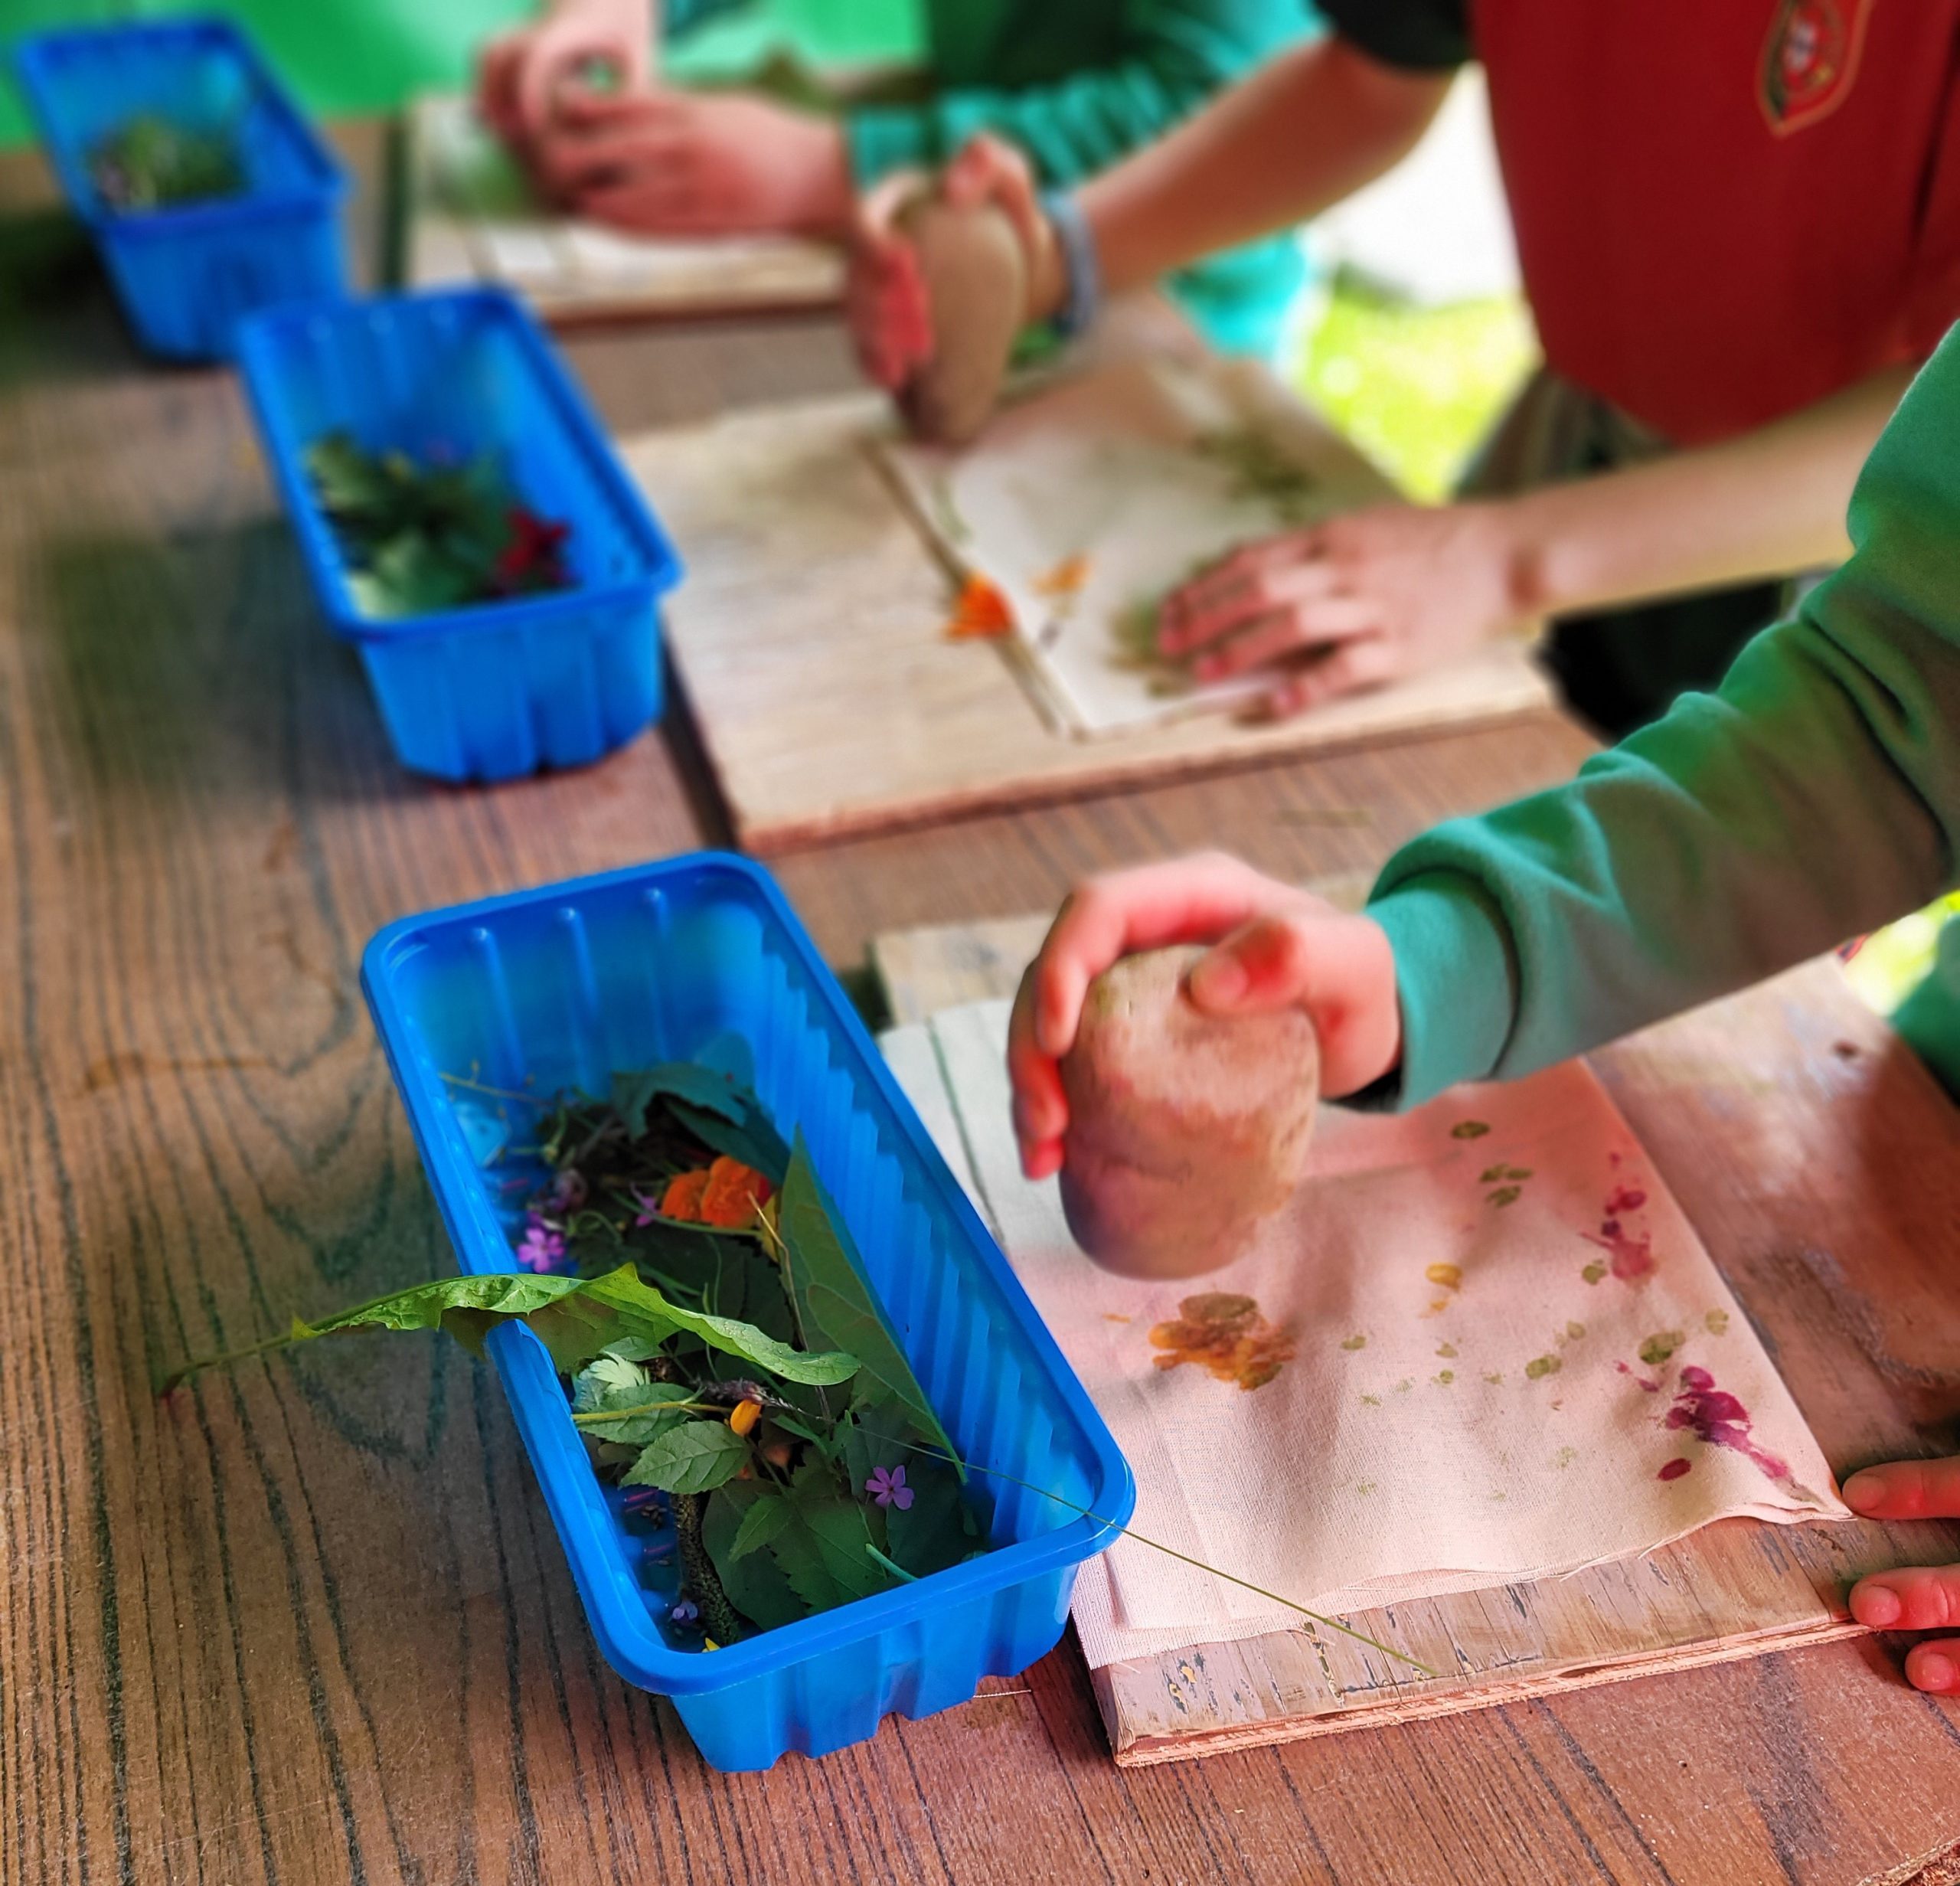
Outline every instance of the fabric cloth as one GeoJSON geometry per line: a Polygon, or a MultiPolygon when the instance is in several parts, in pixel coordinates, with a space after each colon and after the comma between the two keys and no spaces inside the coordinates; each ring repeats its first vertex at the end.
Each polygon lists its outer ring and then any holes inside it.
{"type": "Polygon", "coordinates": [[[1334,0],[1325,8],[1337,31],[1386,61],[1429,70],[1474,51],[1488,75],[1493,123],[1527,286],[1547,358],[1554,368],[1680,445],[1712,442],[1759,426],[1889,366],[1924,357],[1960,312],[1960,1],[1654,0],[1639,6],[1573,5],[1564,0],[1334,0]]]}
{"type": "MultiPolygon", "coordinates": [[[[925,15],[931,94],[917,102],[856,106],[845,115],[854,172],[863,184],[901,167],[942,163],[978,132],[991,131],[1022,149],[1047,187],[1074,185],[1156,138],[1266,58],[1312,29],[1316,15],[1305,0],[926,0],[925,15]]],[[[1234,352],[1269,355],[1307,270],[1298,243],[1283,235],[1223,253],[1171,278],[1169,285],[1216,345],[1234,352]]]]}
{"type": "Polygon", "coordinates": [[[1805,597],[1795,614],[1751,642],[1715,694],[1684,695],[1661,721],[1588,763],[1570,784],[1424,834],[1390,859],[1370,901],[1395,948],[1405,1042],[1401,1069],[1383,1100],[1416,1105],[1460,1080],[1518,1076],[1753,982],[1922,906],[1955,882],[1960,848],[1960,335],[1949,338],[1909,389],[1861,474],[1849,510],[1851,558],[1805,597]]]}
{"type": "MultiPolygon", "coordinates": [[[[1783,611],[1795,594],[1794,581],[1748,584],[1554,619],[1544,653],[1569,703],[1609,738],[1617,738],[1658,717],[1681,692],[1717,686],[1743,646],[1783,611]]],[[[1461,489],[1465,497],[1505,497],[1550,483],[1648,463],[1672,449],[1662,436],[1548,368],[1540,368],[1527,383],[1468,469],[1461,489]]]]}
{"type": "Polygon", "coordinates": [[[1155,655],[1155,623],[1161,597],[1201,564],[1243,542],[1390,495],[1384,481],[1255,364],[1194,351],[1187,356],[1125,355],[1033,391],[1006,407],[975,443],[959,450],[888,440],[877,448],[953,565],[985,580],[1008,606],[1020,664],[1051,718],[1072,733],[1093,737],[1229,705],[1262,685],[1258,680],[1199,687],[1155,655]]]}
{"type": "MultiPolygon", "coordinates": [[[[1004,1064],[1007,1004],[956,1008],[890,1038],[891,1064],[975,1188],[1025,1287],[1132,1463],[1139,1489],[1132,1531],[1318,1611],[1334,1613],[1545,1576],[1652,1549],[1713,1520],[1743,1514],[1778,1522],[1845,1516],[1820,1450],[1704,1249],[1590,1072],[1574,1063],[1511,1086],[1459,1089],[1421,1112],[1394,1118],[1323,1109],[1308,1181],[1242,1258],[1206,1278],[1154,1286],[1111,1276],[1084,1259],[1068,1235],[1054,1182],[1031,1185],[1018,1172],[1004,1064]]],[[[1123,1538],[1080,1582],[1075,1616],[1091,1665],[1298,1626],[1298,1613],[1123,1538]]]]}

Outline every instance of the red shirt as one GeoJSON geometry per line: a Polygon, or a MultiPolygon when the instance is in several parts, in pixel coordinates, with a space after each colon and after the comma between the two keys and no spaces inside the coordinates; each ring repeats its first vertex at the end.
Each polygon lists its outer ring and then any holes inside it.
{"type": "MultiPolygon", "coordinates": [[[[1468,0],[1469,41],[1488,71],[1494,130],[1527,289],[1550,364],[1677,443],[1707,443],[1765,423],[1889,365],[1924,357],[1960,311],[1960,0],[1468,0]]],[[[1337,2],[1328,9],[1363,51],[1374,51],[1364,15],[1436,15],[1449,0],[1337,2]]]]}

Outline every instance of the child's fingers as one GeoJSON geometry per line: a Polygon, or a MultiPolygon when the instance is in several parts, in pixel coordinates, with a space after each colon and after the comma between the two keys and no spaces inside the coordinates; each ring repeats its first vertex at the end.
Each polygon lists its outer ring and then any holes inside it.
{"type": "Polygon", "coordinates": [[[1201,682],[1227,679],[1298,655],[1377,633],[1380,625],[1378,606],[1370,598],[1330,594],[1311,604],[1296,604],[1256,618],[1236,630],[1196,661],[1191,672],[1201,682]]]}
{"type": "Polygon", "coordinates": [[[1030,966],[1018,987],[1009,1025],[1008,1064],[1013,1092],[1012,1120],[1024,1172],[1031,1179],[1045,1178],[1058,1169],[1061,1162],[1061,1138],[1067,1125],[1067,1106],[1055,1058],[1043,1051],[1036,1036],[1035,1012],[1038,964],[1030,966]]]}
{"type": "Polygon", "coordinates": [[[1868,1577],[1857,1583],[1849,1597],[1850,1608],[1855,1620],[1870,1629],[1919,1631],[1960,1628],[1960,1566],[1902,1567],[1868,1577]]]}
{"type": "Polygon", "coordinates": [[[1942,1459],[1896,1462],[1864,1469],[1853,1475],[1843,1487],[1843,1497],[1854,1511],[1869,1518],[1889,1519],[1960,1517],[1960,1456],[1942,1459]]]}
{"type": "Polygon", "coordinates": [[[1169,594],[1159,612],[1158,643],[1161,653],[1174,659],[1189,653],[1272,611],[1340,592],[1344,574],[1332,563],[1293,547],[1275,547],[1272,554],[1256,564],[1219,564],[1169,594]]]}
{"type": "Polygon", "coordinates": [[[1937,1695],[1960,1695],[1960,1639],[1942,1639],[1917,1645],[1908,1653],[1904,1666],[1907,1679],[1916,1689],[1937,1695]]]}
{"type": "Polygon", "coordinates": [[[1381,685],[1394,678],[1399,668],[1395,646],[1380,635],[1366,635],[1328,649],[1316,660],[1276,685],[1263,698],[1259,710],[1268,720],[1285,719],[1345,694],[1381,685]]]}

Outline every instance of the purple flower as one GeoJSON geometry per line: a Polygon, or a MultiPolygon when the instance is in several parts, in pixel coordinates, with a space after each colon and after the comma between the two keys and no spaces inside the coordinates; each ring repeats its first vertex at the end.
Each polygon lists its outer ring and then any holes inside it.
{"type": "Polygon", "coordinates": [[[667,1496],[662,1490],[652,1486],[637,1486],[625,1489],[622,1502],[623,1512],[630,1515],[639,1516],[650,1514],[658,1517],[665,1514],[667,1496]]]}
{"type": "Polygon", "coordinates": [[[905,1483],[905,1469],[900,1466],[892,1468],[877,1468],[864,1483],[864,1490],[881,1508],[895,1506],[900,1511],[908,1510],[913,1501],[914,1491],[905,1483]]]}
{"type": "Polygon", "coordinates": [[[668,1614],[674,1624],[684,1627],[691,1626],[697,1623],[700,1615],[698,1607],[691,1600],[683,1598],[674,1604],[668,1614]]]}
{"type": "Polygon", "coordinates": [[[635,1228],[642,1228],[657,1221],[659,1214],[660,1201],[635,1187],[631,1191],[630,1198],[638,1212],[634,1221],[635,1228]]]}
{"type": "Polygon", "coordinates": [[[516,1258],[521,1268],[541,1275],[557,1270],[567,1254],[564,1236],[534,1211],[529,1214],[526,1231],[516,1248],[516,1258]]]}
{"type": "Polygon", "coordinates": [[[552,1203],[560,1213],[574,1213],[585,1204],[589,1195],[589,1185],[581,1173],[574,1168],[568,1167],[557,1172],[549,1191],[552,1203]]]}

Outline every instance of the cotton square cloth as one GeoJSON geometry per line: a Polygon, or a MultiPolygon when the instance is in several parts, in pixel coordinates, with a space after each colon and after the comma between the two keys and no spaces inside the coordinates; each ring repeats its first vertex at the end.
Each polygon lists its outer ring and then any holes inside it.
{"type": "MultiPolygon", "coordinates": [[[[1018,1274],[1132,1464],[1139,1491],[1132,1530],[1318,1612],[1335,1614],[1563,1573],[1655,1549],[1713,1521],[1742,1515],[1778,1523],[1848,1517],[1815,1438],[1706,1251],[1596,1077],[1576,1061],[1513,1084],[1462,1087],[1401,1117],[1322,1108],[1308,1181],[1240,1259],[1203,1279],[1157,1286],[1112,1276],[1086,1259],[1069,1236],[1056,1184],[1021,1177],[1011,1129],[1004,1062],[1007,1004],[957,1008],[887,1038],[890,1063],[998,1234],[1018,1274]]],[[[1297,1626],[1297,1613],[1125,1537],[1080,1578],[1074,1616],[1091,1666],[1297,1626]]]]}
{"type": "Polygon", "coordinates": [[[877,448],[944,556],[963,572],[984,578],[1007,603],[1016,644],[1039,703],[1066,731],[1093,737],[1232,706],[1260,688],[1256,681],[1197,686],[1154,654],[1156,611],[1166,592],[1237,545],[1393,495],[1380,475],[1256,363],[1193,354],[1129,354],[1032,387],[1008,405],[976,443],[961,450],[885,440],[877,448]]]}

